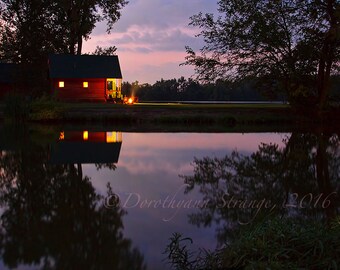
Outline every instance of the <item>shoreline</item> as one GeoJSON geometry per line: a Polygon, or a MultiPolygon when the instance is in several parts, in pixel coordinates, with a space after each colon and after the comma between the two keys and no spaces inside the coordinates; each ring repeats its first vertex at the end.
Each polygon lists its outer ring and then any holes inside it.
{"type": "MultiPolygon", "coordinates": [[[[331,129],[339,130],[340,124],[340,108],[335,108],[323,114],[321,120],[311,108],[299,111],[294,110],[288,104],[256,103],[241,103],[215,104],[163,103],[137,103],[133,105],[128,105],[104,103],[61,103],[53,101],[54,102],[43,102],[32,104],[29,114],[24,122],[38,124],[61,125],[67,125],[71,124],[80,125],[93,125],[131,127],[160,128],[174,130],[184,128],[184,130],[217,130],[226,131],[250,129],[253,130],[280,130],[303,129],[306,127],[314,127],[327,126],[331,129]]],[[[5,104],[0,104],[0,122],[8,121],[5,116],[4,112],[5,104]]]]}

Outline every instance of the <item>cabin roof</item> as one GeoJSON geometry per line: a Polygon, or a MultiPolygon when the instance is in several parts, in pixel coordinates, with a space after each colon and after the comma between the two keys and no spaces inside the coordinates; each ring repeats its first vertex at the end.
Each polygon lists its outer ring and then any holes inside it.
{"type": "Polygon", "coordinates": [[[53,54],[49,56],[49,72],[50,78],[122,78],[121,70],[120,68],[118,56],[109,56],[87,55],[75,55],[57,54],[53,54]]]}
{"type": "Polygon", "coordinates": [[[0,83],[13,83],[15,79],[15,74],[17,70],[17,64],[9,63],[1,63],[0,61],[0,83]]]}

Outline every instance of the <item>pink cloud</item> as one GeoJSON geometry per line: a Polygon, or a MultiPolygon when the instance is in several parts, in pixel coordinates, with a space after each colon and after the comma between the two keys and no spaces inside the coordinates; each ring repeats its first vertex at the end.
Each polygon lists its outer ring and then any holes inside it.
{"type": "Polygon", "coordinates": [[[166,79],[178,78],[182,76],[189,77],[194,73],[193,67],[179,67],[179,64],[185,62],[185,45],[192,46],[195,50],[203,46],[202,39],[195,37],[199,30],[189,26],[189,17],[199,12],[211,12],[216,11],[216,2],[208,0],[193,0],[189,1],[177,0],[131,0],[127,6],[122,10],[122,17],[115,25],[110,35],[105,32],[106,27],[104,22],[98,24],[91,37],[88,41],[84,42],[84,52],[93,52],[96,46],[116,46],[118,49],[117,53],[120,59],[124,80],[130,82],[135,81],[153,83],[161,78],[166,79]]]}
{"type": "MultiPolygon", "coordinates": [[[[138,81],[141,83],[153,83],[161,78],[166,79],[178,78],[182,76],[189,77],[193,74],[193,68],[188,66],[178,66],[183,62],[186,55],[183,47],[183,51],[165,51],[148,49],[148,45],[144,43],[145,48],[141,46],[144,44],[139,44],[128,43],[123,46],[118,47],[117,54],[119,57],[121,67],[123,75],[123,80],[131,82],[138,81]],[[143,52],[143,48],[146,50],[143,52]]],[[[90,52],[94,51],[97,45],[105,47],[106,46],[112,46],[109,41],[112,40],[112,36],[105,37],[107,38],[101,37],[99,41],[95,39],[91,39],[84,44],[84,52],[90,52]]]]}
{"type": "Polygon", "coordinates": [[[212,150],[231,149],[237,149],[240,151],[253,152],[257,150],[260,143],[275,143],[280,146],[284,146],[283,139],[290,134],[262,133],[246,133],[242,134],[238,133],[123,133],[123,146],[128,152],[133,151],[139,151],[140,148],[147,149],[151,151],[154,149],[173,150],[194,149],[208,149],[212,150]]]}

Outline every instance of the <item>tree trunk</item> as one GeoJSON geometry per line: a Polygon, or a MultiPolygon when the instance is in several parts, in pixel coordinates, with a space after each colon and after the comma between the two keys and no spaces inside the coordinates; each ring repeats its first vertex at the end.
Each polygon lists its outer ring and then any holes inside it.
{"type": "Polygon", "coordinates": [[[77,18],[78,14],[77,13],[76,6],[74,6],[74,4],[71,0],[71,4],[68,14],[70,25],[70,32],[69,49],[69,53],[73,55],[77,54],[76,53],[77,35],[77,18]]]}
{"type": "MultiPolygon", "coordinates": [[[[333,62],[334,56],[335,44],[333,41],[329,41],[329,38],[326,38],[321,54],[320,61],[319,59],[318,74],[318,101],[319,109],[320,111],[324,110],[327,104],[328,100],[329,93],[330,87],[330,82],[331,70],[333,62]]],[[[330,33],[326,34],[329,35],[330,33]]]]}
{"type": "Polygon", "coordinates": [[[330,85],[330,81],[331,69],[333,64],[334,58],[334,53],[336,49],[337,43],[337,22],[338,20],[335,13],[336,5],[337,5],[335,0],[327,0],[327,13],[330,19],[329,20],[330,26],[328,30],[325,34],[325,36],[321,52],[318,68],[318,97],[319,113],[321,113],[325,108],[327,104],[328,100],[330,85]]]}
{"type": "Polygon", "coordinates": [[[77,174],[79,179],[82,180],[83,176],[82,165],[81,163],[77,163],[77,168],[78,174],[77,174]]]}
{"type": "Polygon", "coordinates": [[[327,78],[326,69],[326,58],[325,60],[327,53],[326,44],[324,44],[324,48],[322,50],[320,60],[319,59],[318,72],[317,84],[318,90],[318,98],[319,112],[321,112],[325,107],[328,94],[328,85],[327,80],[328,82],[329,78],[327,78]]]}
{"type": "Polygon", "coordinates": [[[71,41],[70,40],[69,49],[69,54],[74,55],[75,53],[75,44],[71,41]]]}
{"type": "MultiPolygon", "coordinates": [[[[316,167],[317,181],[319,189],[320,194],[323,194],[324,198],[331,195],[334,191],[331,186],[329,172],[327,152],[327,143],[329,140],[329,136],[325,135],[320,132],[317,137],[318,142],[316,156],[316,167]]],[[[327,221],[331,220],[335,217],[336,213],[336,206],[335,195],[329,198],[330,203],[328,207],[324,208],[327,221]]]]}
{"type": "Polygon", "coordinates": [[[80,34],[78,34],[78,38],[77,49],[77,55],[81,55],[82,49],[82,44],[83,40],[82,39],[82,35],[80,34]]]}

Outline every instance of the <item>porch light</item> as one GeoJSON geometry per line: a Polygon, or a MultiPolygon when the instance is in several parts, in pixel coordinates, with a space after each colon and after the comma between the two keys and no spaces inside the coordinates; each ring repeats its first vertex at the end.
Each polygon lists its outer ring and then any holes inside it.
{"type": "Polygon", "coordinates": [[[65,139],[65,135],[63,130],[62,132],[60,132],[59,136],[59,140],[64,140],[65,139]]]}

